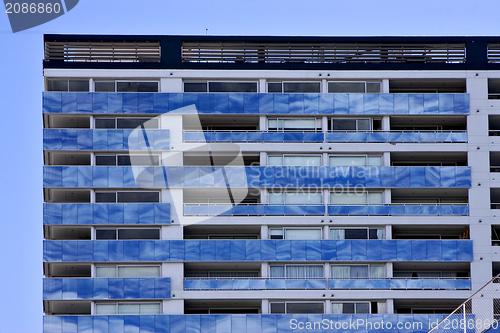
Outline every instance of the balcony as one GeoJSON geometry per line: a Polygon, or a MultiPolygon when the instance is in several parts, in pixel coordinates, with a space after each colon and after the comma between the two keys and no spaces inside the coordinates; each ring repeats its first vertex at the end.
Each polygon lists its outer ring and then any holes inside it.
{"type": "Polygon", "coordinates": [[[170,203],[70,203],[44,203],[43,210],[43,217],[44,225],[140,225],[148,224],[165,225],[170,224],[170,203]]]}
{"type": "Polygon", "coordinates": [[[99,187],[132,188],[139,187],[204,188],[246,187],[255,188],[273,188],[279,183],[281,187],[294,188],[307,187],[332,189],[340,187],[345,188],[365,187],[370,188],[469,188],[471,184],[471,167],[455,167],[451,166],[441,167],[430,166],[426,167],[409,167],[405,166],[393,167],[310,167],[290,166],[282,167],[260,166],[248,167],[240,166],[212,167],[208,166],[200,167],[193,166],[167,167],[155,166],[149,167],[111,166],[44,166],[44,187],[99,187]],[[134,177],[134,168],[140,174],[137,181],[134,177]]]}
{"type": "Polygon", "coordinates": [[[357,290],[471,290],[471,284],[470,278],[383,278],[371,279],[363,278],[343,279],[321,278],[286,279],[282,278],[184,278],[184,290],[299,290],[332,289],[357,290]]]}
{"type": "Polygon", "coordinates": [[[328,215],[361,216],[395,216],[418,215],[451,216],[449,215],[463,216],[467,216],[469,212],[468,204],[389,204],[367,205],[293,205],[255,204],[240,204],[236,205],[226,204],[191,203],[189,204],[184,204],[184,216],[305,216],[317,215],[315,216],[328,215]]]}
{"type": "Polygon", "coordinates": [[[222,262],[241,261],[257,262],[262,261],[276,262],[289,261],[386,261],[460,261],[465,262],[472,261],[472,240],[466,240],[303,240],[151,240],[114,240],[110,241],[100,240],[95,241],[81,240],[45,240],[44,245],[44,262],[151,262],[203,262],[218,261],[222,262]]]}
{"type": "MultiPolygon", "coordinates": [[[[138,315],[88,316],[44,316],[44,333],[58,333],[63,332],[65,327],[72,327],[76,330],[82,331],[94,328],[94,332],[105,332],[108,327],[116,327],[121,332],[151,332],[155,333],[166,332],[214,332],[218,333],[227,332],[249,332],[253,333],[274,332],[282,333],[291,332],[291,324],[301,324],[303,328],[308,321],[312,325],[323,322],[332,323],[332,327],[328,326],[330,332],[342,331],[335,329],[335,323],[344,328],[349,327],[349,323],[359,323],[360,328],[385,327],[390,326],[396,332],[398,323],[410,325],[411,332],[418,333],[426,333],[437,323],[444,319],[448,315],[440,314],[429,314],[407,315],[389,314],[367,315],[345,314],[341,315],[327,314],[244,314],[232,315],[224,314],[210,315],[138,315]]],[[[469,314],[467,320],[471,319],[469,314]]]]}
{"type": "Polygon", "coordinates": [[[91,299],[100,300],[143,299],[171,299],[170,282],[170,278],[45,278],[43,281],[43,300],[87,300],[91,299]]]}
{"type": "Polygon", "coordinates": [[[287,114],[300,115],[323,114],[331,115],[342,114],[410,115],[469,114],[469,94],[382,94],[343,93],[321,94],[314,93],[300,94],[278,94],[238,93],[99,93],[43,92],[43,113],[80,113],[87,114],[92,113],[101,114],[105,113],[118,114],[164,114],[187,106],[194,105],[200,114],[287,114]]]}
{"type": "Polygon", "coordinates": [[[354,142],[371,142],[382,143],[386,142],[395,143],[466,143],[468,139],[466,131],[365,131],[332,131],[328,132],[304,131],[290,131],[282,132],[260,131],[183,131],[183,142],[190,142],[280,142],[284,143],[289,142],[313,143],[326,142],[337,143],[341,142],[345,143],[354,142]]]}
{"type": "Polygon", "coordinates": [[[147,141],[141,137],[132,138],[130,135],[135,130],[125,129],[55,129],[52,128],[43,130],[43,150],[101,150],[105,151],[142,150],[169,150],[169,130],[163,129],[145,129],[141,134],[145,135],[147,141]]]}

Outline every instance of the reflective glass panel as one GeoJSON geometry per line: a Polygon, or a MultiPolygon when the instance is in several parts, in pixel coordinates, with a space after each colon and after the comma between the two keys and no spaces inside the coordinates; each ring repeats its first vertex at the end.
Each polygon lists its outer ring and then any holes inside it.
{"type": "Polygon", "coordinates": [[[115,82],[113,81],[95,81],[95,92],[115,92],[115,82]]]}
{"type": "Polygon", "coordinates": [[[159,202],[159,192],[149,192],[141,191],[139,192],[118,192],[117,195],[118,202],[129,203],[138,203],[145,202],[143,203],[150,202],[155,203],[159,202]]]}
{"type": "Polygon", "coordinates": [[[138,278],[159,277],[160,275],[160,266],[118,266],[118,277],[129,278],[138,278]]]}
{"type": "Polygon", "coordinates": [[[96,314],[99,315],[111,315],[116,314],[116,304],[96,304],[96,314]]]}
{"type": "Polygon", "coordinates": [[[96,239],[99,240],[115,240],[116,238],[116,230],[114,229],[96,229],[96,239]]]}
{"type": "Polygon", "coordinates": [[[116,156],[114,155],[96,155],[95,158],[95,165],[98,166],[112,166],[116,165],[116,156]]]}
{"type": "Polygon", "coordinates": [[[96,277],[100,277],[111,278],[116,277],[116,267],[96,267],[96,277]]]}
{"type": "Polygon", "coordinates": [[[324,309],[323,303],[300,303],[296,302],[298,303],[287,303],[286,306],[286,310],[288,314],[320,314],[324,313],[324,309]]]}
{"type": "Polygon", "coordinates": [[[283,82],[283,92],[286,93],[320,93],[320,82],[283,82]]]}
{"type": "Polygon", "coordinates": [[[118,239],[159,239],[160,235],[159,233],[160,233],[159,229],[140,229],[132,228],[130,229],[118,229],[118,239]]]}
{"type": "Polygon", "coordinates": [[[189,92],[206,93],[207,91],[207,83],[205,82],[185,82],[184,85],[184,92],[189,92]]]}
{"type": "Polygon", "coordinates": [[[285,229],[285,239],[289,239],[289,240],[293,239],[300,240],[308,240],[321,239],[321,229],[306,229],[300,228],[302,229],[285,229]]]}
{"type": "Polygon", "coordinates": [[[117,82],[116,85],[117,92],[158,92],[158,82],[117,82]]]}
{"type": "Polygon", "coordinates": [[[329,82],[328,85],[328,92],[331,93],[364,93],[365,91],[365,82],[329,82]]]}
{"type": "Polygon", "coordinates": [[[321,164],[321,156],[284,156],[284,165],[287,166],[320,166],[321,164]]]}
{"type": "Polygon", "coordinates": [[[115,119],[107,118],[96,118],[95,121],[95,128],[98,129],[115,129],[115,119]]]}
{"type": "Polygon", "coordinates": [[[95,195],[95,202],[98,203],[115,203],[116,201],[116,193],[114,192],[96,192],[95,195]]]}
{"type": "Polygon", "coordinates": [[[209,82],[209,92],[223,92],[256,93],[257,91],[257,82],[209,82]]]}
{"type": "Polygon", "coordinates": [[[157,129],[158,127],[158,120],[153,118],[117,118],[117,128],[120,129],[134,129],[141,126],[142,125],[144,125],[144,128],[149,129],[157,129]]]}

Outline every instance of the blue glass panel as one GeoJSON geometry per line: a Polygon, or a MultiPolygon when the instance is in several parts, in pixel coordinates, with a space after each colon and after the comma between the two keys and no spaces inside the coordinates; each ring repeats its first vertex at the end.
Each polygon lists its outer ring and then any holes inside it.
{"type": "Polygon", "coordinates": [[[306,260],[311,261],[320,261],[321,259],[321,241],[317,240],[307,240],[306,243],[306,260]]]}
{"type": "Polygon", "coordinates": [[[468,142],[468,140],[467,133],[453,133],[452,132],[451,137],[452,142],[468,142]]]}
{"type": "Polygon", "coordinates": [[[86,262],[92,261],[92,245],[91,241],[78,241],[78,261],[88,261],[86,262]]]}
{"type": "MultiPolygon", "coordinates": [[[[78,317],[74,316],[63,316],[61,317],[62,331],[64,333],[77,333],[78,331],[78,317]]],[[[106,330],[103,332],[107,332],[107,327],[106,325],[106,330]]],[[[44,333],[46,332],[45,330],[44,333]]]]}
{"type": "Polygon", "coordinates": [[[452,94],[438,94],[439,106],[439,112],[440,114],[449,113],[453,113],[454,105],[454,95],[452,94]]]}
{"type": "Polygon", "coordinates": [[[45,187],[61,187],[62,185],[62,173],[63,167],[53,166],[54,167],[44,166],[43,169],[44,174],[43,185],[45,187]]]}
{"type": "Polygon", "coordinates": [[[409,99],[407,94],[394,94],[394,114],[408,114],[409,112],[409,99]]]}
{"type": "Polygon", "coordinates": [[[77,139],[77,149],[80,150],[91,150],[93,147],[93,139],[92,130],[88,129],[80,129],[78,130],[77,139]]]}
{"type": "Polygon", "coordinates": [[[231,248],[230,241],[226,240],[219,240],[215,241],[216,245],[215,244],[216,250],[216,260],[219,261],[227,261],[231,260],[231,248]]]}
{"type": "Polygon", "coordinates": [[[92,317],[88,316],[78,316],[78,333],[93,333],[92,326],[92,317]]]}
{"type": "Polygon", "coordinates": [[[377,188],[381,186],[381,174],[380,167],[365,167],[364,169],[363,167],[364,175],[364,179],[365,177],[364,183],[367,188],[377,188]]]}
{"type": "Polygon", "coordinates": [[[334,100],[334,114],[348,114],[349,112],[349,95],[347,94],[341,93],[335,94],[333,94],[334,100]]]}
{"type": "Polygon", "coordinates": [[[124,93],[123,96],[123,113],[138,113],[138,93],[124,93]]]}
{"type": "Polygon", "coordinates": [[[120,129],[115,129],[117,130],[108,130],[108,139],[107,137],[108,143],[108,149],[111,150],[122,150],[124,149],[123,145],[124,141],[124,131],[120,129]]]}
{"type": "Polygon", "coordinates": [[[139,222],[139,204],[137,203],[127,203],[124,207],[124,224],[138,224],[139,222]]]}
{"type": "Polygon", "coordinates": [[[214,113],[228,113],[229,101],[229,94],[227,93],[216,93],[218,94],[214,94],[213,98],[214,108],[214,113]]]}
{"type": "Polygon", "coordinates": [[[154,298],[161,299],[170,299],[171,297],[171,283],[170,278],[156,278],[158,279],[154,279],[154,298]]]}
{"type": "Polygon", "coordinates": [[[152,240],[141,240],[143,241],[139,241],[139,260],[142,261],[153,261],[155,257],[155,250],[154,246],[155,242],[152,240]]]}
{"type": "Polygon", "coordinates": [[[439,287],[439,280],[431,279],[423,279],[422,281],[422,285],[424,289],[438,289],[439,287]]]}
{"type": "Polygon", "coordinates": [[[424,95],[422,94],[410,94],[408,95],[409,109],[409,113],[412,114],[423,114],[424,112],[424,95]]]}
{"type": "Polygon", "coordinates": [[[200,332],[201,328],[201,320],[200,315],[188,315],[190,316],[186,316],[185,321],[186,328],[184,332],[188,333],[196,333],[200,332]]]}
{"type": "Polygon", "coordinates": [[[245,241],[231,241],[230,250],[230,260],[233,261],[245,261],[246,257],[245,252],[245,241]]]}
{"type": "Polygon", "coordinates": [[[115,114],[119,113],[123,113],[123,94],[115,93],[108,93],[107,95],[106,93],[108,100],[108,113],[115,114]]]}
{"type": "Polygon", "coordinates": [[[60,113],[61,111],[62,106],[61,101],[62,95],[61,97],[61,92],[43,92],[43,113],[60,113]]]}
{"type": "Polygon", "coordinates": [[[124,261],[139,261],[139,241],[131,240],[125,240],[127,241],[123,241],[123,245],[124,261]]]}
{"type": "Polygon", "coordinates": [[[62,279],[54,278],[45,278],[43,281],[43,299],[46,300],[57,300],[62,299],[62,279]]]}
{"type": "Polygon", "coordinates": [[[394,240],[383,240],[382,243],[382,260],[385,261],[394,261],[398,260],[397,252],[398,242],[400,241],[394,240]]]}
{"type": "Polygon", "coordinates": [[[445,261],[455,261],[458,259],[457,246],[457,241],[453,240],[443,240],[442,243],[442,254],[443,258],[441,258],[445,261]]]}
{"type": "Polygon", "coordinates": [[[362,114],[364,113],[363,106],[363,94],[359,94],[351,93],[352,94],[348,94],[349,102],[349,114],[362,114]]]}
{"type": "MultiPolygon", "coordinates": [[[[420,279],[409,279],[407,280],[403,280],[401,281],[405,281],[407,290],[408,289],[423,289],[424,287],[424,281],[420,279]]],[[[402,287],[401,289],[403,289],[402,287]]]]}
{"type": "MultiPolygon", "coordinates": [[[[243,333],[247,333],[247,332],[246,325],[246,315],[232,315],[231,318],[231,323],[232,331],[239,330],[237,331],[243,333]]],[[[252,333],[253,332],[248,332],[248,333],[252,333]]]]}
{"type": "Polygon", "coordinates": [[[170,241],[170,261],[184,261],[184,241],[178,240],[174,240],[170,241]]]}
{"type": "Polygon", "coordinates": [[[204,261],[214,261],[216,257],[215,252],[215,243],[214,241],[206,240],[207,241],[204,240],[200,241],[200,246],[201,260],[204,261]]]}
{"type": "Polygon", "coordinates": [[[122,299],[125,297],[124,288],[124,280],[128,280],[127,279],[117,278],[109,278],[108,281],[108,287],[109,299],[122,299]]]}
{"type": "Polygon", "coordinates": [[[337,260],[340,261],[350,261],[352,260],[351,247],[351,241],[349,240],[340,240],[336,241],[336,248],[337,260]]]}
{"type": "Polygon", "coordinates": [[[92,93],[92,108],[91,112],[101,114],[108,113],[108,94],[106,93],[92,93]]]}
{"type": "Polygon", "coordinates": [[[92,279],[92,290],[93,298],[96,299],[102,300],[109,299],[109,295],[108,290],[109,289],[108,284],[108,279],[104,278],[95,278],[97,279],[92,279]]]}
{"type": "Polygon", "coordinates": [[[261,241],[259,240],[245,240],[245,249],[246,261],[260,261],[260,247],[261,241]]]}
{"type": "Polygon", "coordinates": [[[71,203],[68,203],[64,204],[59,204],[62,205],[62,223],[65,224],[76,224],[75,218],[77,217],[77,204],[71,203]]]}
{"type": "Polygon", "coordinates": [[[93,149],[96,150],[107,150],[108,132],[108,130],[102,129],[96,129],[92,131],[93,139],[92,137],[93,143],[93,149]]]}
{"type": "Polygon", "coordinates": [[[44,129],[43,132],[43,149],[46,150],[60,150],[62,146],[61,139],[61,131],[57,129],[44,129]]]}
{"type": "Polygon", "coordinates": [[[456,182],[455,177],[455,167],[441,167],[439,168],[440,172],[440,183],[441,187],[455,187],[456,182]]]}
{"type": "Polygon", "coordinates": [[[85,93],[81,92],[77,94],[77,110],[75,111],[86,113],[91,113],[92,111],[92,93],[85,93]]]}
{"type": "Polygon", "coordinates": [[[428,114],[437,114],[439,111],[438,100],[438,96],[440,95],[434,94],[423,94],[424,99],[423,103],[424,109],[424,113],[428,114]]]}
{"type": "Polygon", "coordinates": [[[273,114],[274,103],[273,98],[273,94],[258,94],[259,102],[259,113],[262,114],[273,114]]]}
{"type": "Polygon", "coordinates": [[[143,203],[138,205],[139,218],[138,223],[141,224],[154,224],[154,204],[150,203],[143,203]]]}
{"type": "Polygon", "coordinates": [[[62,213],[63,209],[63,204],[57,203],[44,203],[43,208],[43,221],[44,225],[55,224],[61,224],[63,223],[62,219],[63,217],[62,213]]]}
{"type": "Polygon", "coordinates": [[[93,181],[93,187],[108,187],[108,167],[104,166],[95,166],[97,167],[93,167],[93,177],[92,175],[93,181]]]}
{"type": "Polygon", "coordinates": [[[279,114],[288,114],[289,112],[289,107],[288,94],[273,94],[274,108],[274,113],[279,114]]]}
{"type": "Polygon", "coordinates": [[[62,281],[62,298],[63,300],[70,299],[77,299],[77,279],[61,279],[62,281]]]}
{"type": "Polygon", "coordinates": [[[80,187],[92,187],[92,167],[88,166],[78,166],[77,169],[77,186],[80,187]]]}
{"type": "Polygon", "coordinates": [[[137,187],[137,186],[132,169],[133,168],[128,167],[124,167],[123,170],[123,186],[126,187],[137,187]]]}
{"type": "Polygon", "coordinates": [[[77,298],[80,299],[92,299],[93,297],[93,290],[92,279],[84,278],[78,278],[77,281],[77,298]]]}
{"type": "Polygon", "coordinates": [[[200,333],[216,333],[216,323],[215,316],[211,315],[213,316],[200,316],[200,320],[201,328],[200,333]]]}
{"type": "Polygon", "coordinates": [[[285,287],[287,290],[294,289],[306,289],[306,280],[300,279],[301,280],[296,280],[288,279],[283,281],[285,281],[285,287]]]}
{"type": "Polygon", "coordinates": [[[124,259],[124,241],[109,241],[108,244],[109,261],[123,261],[124,259]]]}
{"type": "Polygon", "coordinates": [[[78,259],[77,255],[78,249],[78,241],[66,241],[62,242],[62,261],[77,261],[78,259]]]}
{"type": "Polygon", "coordinates": [[[441,261],[442,259],[442,254],[441,241],[435,240],[429,240],[427,241],[426,242],[426,248],[427,252],[426,259],[428,261],[441,261]]]}
{"type": "Polygon", "coordinates": [[[272,333],[276,332],[276,327],[277,325],[276,320],[276,316],[271,314],[271,315],[262,314],[261,317],[261,322],[262,328],[261,332],[264,333],[272,333]]]}
{"type": "MultiPolygon", "coordinates": [[[[276,243],[276,260],[279,261],[287,261],[291,260],[292,256],[291,251],[292,242],[288,240],[277,240],[276,243]]],[[[293,243],[295,246],[295,241],[293,243]]]]}
{"type": "Polygon", "coordinates": [[[352,260],[355,261],[366,261],[367,259],[367,240],[352,240],[351,243],[351,252],[352,260]]]}
{"type": "Polygon", "coordinates": [[[121,316],[115,315],[113,316],[109,316],[109,333],[123,333],[124,329],[124,316],[121,316]]]}
{"type": "Polygon", "coordinates": [[[257,94],[253,94],[245,93],[247,94],[243,94],[243,109],[244,113],[258,113],[259,109],[259,98],[257,94]]]}
{"type": "MultiPolygon", "coordinates": [[[[410,176],[410,167],[397,167],[393,169],[395,170],[394,171],[396,187],[403,187],[403,188],[407,187],[411,187],[410,176]]],[[[422,183],[424,179],[422,173],[422,183]]]]}
{"type": "MultiPolygon", "coordinates": [[[[295,114],[304,114],[304,95],[302,94],[285,94],[286,98],[288,102],[288,106],[284,107],[281,107],[282,111],[286,111],[286,113],[295,114]]],[[[276,97],[275,100],[275,108],[276,106],[276,97]]]]}
{"type": "Polygon", "coordinates": [[[397,243],[397,261],[411,261],[412,255],[412,241],[410,240],[398,240],[397,243]]]}
{"type": "Polygon", "coordinates": [[[124,333],[140,333],[139,328],[140,330],[140,316],[124,316],[124,333]]]}
{"type": "Polygon", "coordinates": [[[169,112],[174,111],[183,107],[184,101],[183,94],[181,93],[169,93],[168,96],[168,110],[171,111],[169,112]]]}
{"type": "Polygon", "coordinates": [[[472,241],[468,240],[460,240],[462,241],[457,241],[457,260],[462,261],[473,261],[473,249],[472,245],[473,245],[472,241]]]}
{"type": "Polygon", "coordinates": [[[155,261],[169,261],[170,259],[169,253],[170,248],[170,244],[169,241],[164,241],[156,240],[154,241],[155,245],[155,261]]]}
{"type": "Polygon", "coordinates": [[[316,94],[310,93],[308,94],[304,94],[304,113],[307,114],[318,114],[319,112],[319,95],[321,94],[316,94]]]}
{"type": "Polygon", "coordinates": [[[101,204],[97,203],[92,205],[93,211],[93,223],[96,224],[109,224],[109,218],[108,205],[106,204],[101,204]]]}
{"type": "Polygon", "coordinates": [[[186,240],[184,246],[185,244],[185,260],[188,261],[199,261],[201,257],[200,252],[200,241],[198,240],[186,240]]]}
{"type": "MultiPolygon", "coordinates": [[[[306,242],[301,240],[293,240],[291,244],[291,260],[294,261],[305,261],[306,259],[306,242]]],[[[280,241],[278,240],[276,243],[277,255],[278,253],[278,245],[280,241]]]]}
{"type": "Polygon", "coordinates": [[[182,315],[171,315],[170,318],[170,332],[184,332],[185,330],[185,320],[186,316],[182,315]]]}
{"type": "Polygon", "coordinates": [[[152,94],[153,96],[153,112],[159,114],[167,113],[168,111],[168,94],[156,93],[157,94],[152,94]]]}
{"type": "Polygon", "coordinates": [[[140,298],[140,280],[137,278],[126,278],[121,280],[123,280],[123,298],[126,299],[136,299],[140,298]]]}
{"type": "Polygon", "coordinates": [[[455,94],[453,95],[454,109],[454,113],[457,114],[469,114],[469,98],[470,98],[468,94],[455,94]]]}
{"type": "Polygon", "coordinates": [[[62,113],[76,113],[77,109],[77,94],[75,93],[68,92],[61,94],[61,99],[62,113]]]}
{"type": "Polygon", "coordinates": [[[44,262],[53,261],[57,262],[58,261],[62,261],[62,241],[44,241],[43,244],[44,249],[43,250],[43,258],[44,262]]]}
{"type": "Polygon", "coordinates": [[[138,94],[138,112],[141,113],[153,113],[154,107],[153,108],[154,102],[154,95],[156,94],[148,93],[140,93],[142,94],[138,94]]]}
{"type": "Polygon", "coordinates": [[[412,240],[411,243],[411,260],[414,261],[423,261],[427,259],[427,249],[426,244],[427,242],[423,240],[412,240]]]}
{"type": "Polygon", "coordinates": [[[261,240],[261,260],[264,261],[276,261],[276,241],[274,240],[261,240]]]}
{"type": "Polygon", "coordinates": [[[368,261],[378,261],[383,259],[382,249],[383,247],[383,240],[368,240],[366,243],[366,252],[367,256],[366,257],[368,261]]]}
{"type": "Polygon", "coordinates": [[[336,249],[336,241],[332,240],[324,240],[322,241],[321,242],[321,260],[329,261],[333,261],[337,260],[336,249]]]}
{"type": "Polygon", "coordinates": [[[151,315],[140,315],[139,318],[140,333],[155,333],[155,316],[151,315]]]}
{"type": "Polygon", "coordinates": [[[426,167],[425,170],[425,187],[440,187],[440,172],[439,167],[426,167]]]}
{"type": "Polygon", "coordinates": [[[394,95],[392,94],[379,94],[379,113],[382,114],[393,114],[394,110],[394,95]]]}
{"type": "Polygon", "coordinates": [[[425,187],[425,183],[426,177],[425,179],[426,172],[425,174],[426,168],[424,167],[410,167],[410,186],[413,187],[425,187]]]}
{"type": "Polygon", "coordinates": [[[471,171],[470,167],[456,167],[456,187],[467,187],[467,188],[471,187],[471,171]]]}
{"type": "Polygon", "coordinates": [[[396,168],[392,167],[379,167],[378,169],[380,181],[380,186],[383,187],[395,187],[396,185],[396,180],[395,176],[396,168]]]}
{"type": "Polygon", "coordinates": [[[107,204],[108,210],[108,215],[109,221],[113,224],[123,224],[124,222],[124,204],[120,203],[109,203],[111,204],[107,204]]]}
{"type": "Polygon", "coordinates": [[[379,98],[380,94],[363,94],[364,106],[364,114],[378,114],[379,112],[379,98]]]}
{"type": "Polygon", "coordinates": [[[80,203],[82,204],[77,204],[77,223],[80,224],[92,224],[93,222],[93,217],[92,204],[88,204],[80,203]]]}
{"type": "Polygon", "coordinates": [[[350,187],[365,187],[365,180],[366,168],[364,167],[350,167],[349,177],[350,187]]]}
{"type": "Polygon", "coordinates": [[[394,279],[390,280],[390,288],[393,289],[406,289],[407,285],[407,280],[403,279],[394,279]]]}

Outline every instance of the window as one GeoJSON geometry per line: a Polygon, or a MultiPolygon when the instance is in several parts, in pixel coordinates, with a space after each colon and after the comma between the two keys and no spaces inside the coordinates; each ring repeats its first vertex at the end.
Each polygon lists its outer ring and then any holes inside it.
{"type": "Polygon", "coordinates": [[[369,314],[370,312],[370,303],[368,302],[332,302],[332,314],[369,314]]]}
{"type": "Polygon", "coordinates": [[[95,166],[130,166],[132,165],[131,160],[134,165],[143,166],[158,166],[160,158],[159,155],[95,155],[95,166]]]}
{"type": "Polygon", "coordinates": [[[291,192],[269,192],[269,204],[277,204],[300,205],[318,205],[322,204],[322,191],[314,192],[295,192],[289,191],[291,192]]]}
{"type": "Polygon", "coordinates": [[[461,277],[468,277],[468,273],[466,272],[459,272],[461,273],[453,272],[430,271],[394,271],[392,275],[396,278],[435,278],[446,277],[450,278],[461,277]]]}
{"type": "Polygon", "coordinates": [[[292,239],[305,240],[322,239],[322,232],[321,228],[273,228],[269,230],[269,239],[292,239]]]}
{"type": "Polygon", "coordinates": [[[373,279],[378,278],[382,278],[385,276],[384,269],[384,265],[331,265],[331,277],[335,279],[365,278],[369,278],[373,279]]]}
{"type": "Polygon", "coordinates": [[[379,228],[330,228],[330,239],[336,239],[340,240],[347,239],[383,239],[383,229],[379,228]]]}
{"type": "Polygon", "coordinates": [[[95,192],[95,202],[98,203],[153,203],[159,203],[159,192],[139,191],[132,191],[130,192],[95,192]]]}
{"type": "Polygon", "coordinates": [[[197,278],[204,278],[202,277],[211,278],[239,278],[260,277],[259,272],[255,271],[211,271],[207,272],[187,272],[185,273],[185,277],[197,278]]]}
{"type": "Polygon", "coordinates": [[[281,119],[268,119],[268,129],[271,130],[316,130],[316,119],[312,118],[285,118],[281,119]]]}
{"type": "Polygon", "coordinates": [[[159,86],[158,81],[94,81],[94,88],[95,92],[159,92],[159,86]]]}
{"type": "Polygon", "coordinates": [[[48,91],[65,92],[89,92],[89,80],[68,80],[52,79],[48,79],[48,91]]]}
{"type": "Polygon", "coordinates": [[[161,304],[158,302],[147,302],[142,303],[96,303],[96,315],[112,315],[117,314],[128,315],[132,315],[161,314],[161,304]]]}
{"type": "Polygon", "coordinates": [[[160,229],[148,228],[141,229],[137,228],[120,228],[118,229],[96,229],[96,240],[114,240],[119,239],[127,240],[152,239],[160,239],[160,229]]]}
{"type": "Polygon", "coordinates": [[[383,196],[382,192],[365,192],[345,191],[343,190],[339,192],[330,192],[330,203],[336,205],[364,205],[368,204],[372,205],[381,204],[383,203],[383,196]]]}
{"type": "Polygon", "coordinates": [[[369,118],[331,118],[331,129],[334,131],[362,131],[364,132],[374,130],[379,130],[381,125],[380,120],[376,120],[369,118]]]}
{"type": "Polygon", "coordinates": [[[100,277],[111,278],[115,277],[128,278],[139,278],[160,277],[160,266],[118,266],[96,266],[96,277],[100,277]]]}
{"type": "Polygon", "coordinates": [[[329,157],[329,165],[332,166],[382,166],[382,157],[374,155],[336,155],[329,157]]]}
{"type": "Polygon", "coordinates": [[[321,166],[321,155],[280,155],[278,156],[268,156],[268,165],[271,166],[321,166]]]}
{"type": "Polygon", "coordinates": [[[320,93],[321,86],[321,82],[295,82],[268,82],[268,93],[320,93]]]}
{"type": "Polygon", "coordinates": [[[270,313],[273,314],[320,314],[324,313],[324,302],[270,302],[270,313]]]}
{"type": "Polygon", "coordinates": [[[273,278],[323,278],[323,265],[270,265],[270,277],[273,278]]]}
{"type": "Polygon", "coordinates": [[[328,92],[331,93],[380,93],[380,82],[367,82],[361,81],[362,82],[351,81],[341,82],[337,82],[329,81],[328,84],[328,92]]]}
{"type": "Polygon", "coordinates": [[[208,92],[213,93],[257,93],[257,82],[216,81],[211,81],[207,82],[184,82],[184,92],[191,92],[204,93],[208,92]]]}
{"type": "Polygon", "coordinates": [[[127,117],[121,118],[95,118],[95,129],[134,129],[138,127],[144,126],[145,129],[158,129],[159,127],[158,118],[149,118],[143,117],[139,118],[127,117]]]}

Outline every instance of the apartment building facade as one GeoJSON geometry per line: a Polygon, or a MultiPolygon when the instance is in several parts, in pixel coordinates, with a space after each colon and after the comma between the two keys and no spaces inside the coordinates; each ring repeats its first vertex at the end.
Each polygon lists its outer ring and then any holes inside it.
{"type": "MultiPolygon", "coordinates": [[[[344,330],[426,332],[500,271],[497,247],[500,243],[500,145],[500,37],[334,37],[136,36],[45,35],[43,112],[44,132],[44,332],[331,332],[344,330]]],[[[497,316],[492,305],[488,318],[497,316]]]]}

